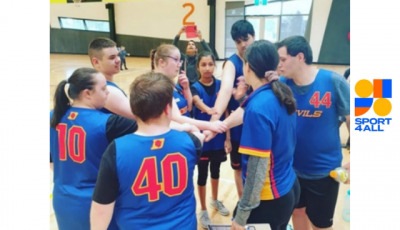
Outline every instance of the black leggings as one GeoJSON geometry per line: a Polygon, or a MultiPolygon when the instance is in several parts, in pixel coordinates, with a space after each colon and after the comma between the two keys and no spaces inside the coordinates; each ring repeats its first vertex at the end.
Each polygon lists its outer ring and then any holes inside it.
{"type": "Polygon", "coordinates": [[[210,160],[212,161],[206,160],[200,160],[198,164],[198,177],[197,184],[200,186],[205,186],[206,184],[207,179],[208,175],[208,166],[210,162],[210,166],[211,178],[214,179],[219,179],[219,175],[221,162],[210,160]]]}
{"type": "MultiPolygon", "coordinates": [[[[273,200],[264,200],[260,201],[260,205],[256,208],[252,210],[249,217],[247,221],[248,224],[257,224],[268,223],[272,230],[286,230],[288,224],[293,212],[299,201],[300,195],[300,186],[299,182],[296,177],[295,183],[290,191],[285,195],[277,199],[273,200]]],[[[238,206],[237,205],[232,216],[236,216],[236,211],[238,206]]]]}

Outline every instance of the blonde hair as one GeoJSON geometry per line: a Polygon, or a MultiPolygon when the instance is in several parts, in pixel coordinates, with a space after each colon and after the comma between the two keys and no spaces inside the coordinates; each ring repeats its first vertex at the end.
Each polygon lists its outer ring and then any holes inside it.
{"type": "Polygon", "coordinates": [[[151,69],[154,70],[157,65],[158,67],[158,61],[163,58],[170,55],[173,50],[177,50],[179,49],[175,46],[170,44],[161,44],[161,45],[156,48],[158,49],[152,49],[150,53],[151,65],[151,69]]]}

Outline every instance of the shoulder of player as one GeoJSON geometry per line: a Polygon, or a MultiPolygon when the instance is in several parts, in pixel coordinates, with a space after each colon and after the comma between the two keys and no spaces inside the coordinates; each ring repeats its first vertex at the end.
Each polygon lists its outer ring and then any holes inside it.
{"type": "Polygon", "coordinates": [[[329,70],[325,70],[326,72],[325,77],[329,77],[332,81],[334,88],[340,88],[345,85],[347,85],[349,84],[343,75],[341,75],[333,71],[329,70]]]}
{"type": "Polygon", "coordinates": [[[221,79],[222,79],[227,76],[232,77],[233,80],[235,77],[236,72],[236,68],[234,64],[231,60],[228,60],[225,64],[225,65],[222,72],[223,73],[221,77],[221,79]],[[229,74],[227,75],[226,73],[228,72],[229,74]]]}
{"type": "Polygon", "coordinates": [[[246,106],[246,110],[250,109],[256,111],[261,111],[268,110],[274,108],[279,105],[279,103],[277,99],[272,90],[265,90],[261,91],[249,98],[247,99],[249,100],[246,106]]]}
{"type": "Polygon", "coordinates": [[[137,136],[132,133],[128,134],[127,134],[123,136],[116,138],[113,140],[115,144],[115,146],[121,147],[120,146],[122,142],[123,146],[131,146],[129,145],[125,145],[125,143],[136,143],[135,139],[136,139],[137,136]]]}
{"type": "MultiPolygon", "coordinates": [[[[187,138],[191,139],[192,135],[193,136],[195,135],[185,131],[171,130],[170,130],[170,132],[168,136],[166,137],[171,137],[176,138],[180,140],[185,140],[185,138],[187,138]]],[[[183,143],[185,142],[180,142],[183,143]]]]}
{"type": "Polygon", "coordinates": [[[175,84],[176,89],[181,90],[182,90],[182,88],[179,84],[175,84]]]}
{"type": "Polygon", "coordinates": [[[286,84],[286,82],[287,84],[290,79],[285,77],[286,76],[280,76],[279,79],[279,81],[286,84]]]}

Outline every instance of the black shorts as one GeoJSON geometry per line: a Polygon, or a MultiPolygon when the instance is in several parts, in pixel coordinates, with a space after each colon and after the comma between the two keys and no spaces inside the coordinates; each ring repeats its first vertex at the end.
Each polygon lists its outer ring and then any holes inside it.
{"type": "Polygon", "coordinates": [[[200,161],[209,161],[220,162],[224,162],[228,159],[227,158],[225,150],[221,149],[223,150],[215,150],[207,151],[203,151],[201,157],[200,156],[200,161]]]}
{"type": "Polygon", "coordinates": [[[333,219],[338,195],[339,187],[339,183],[334,180],[330,176],[324,178],[316,180],[310,180],[298,178],[301,186],[301,191],[300,200],[297,208],[306,208],[306,213],[308,217],[313,225],[319,228],[330,228],[333,224],[333,219]]]}
{"type": "MultiPolygon", "coordinates": [[[[260,201],[260,205],[256,208],[252,210],[249,217],[247,221],[248,224],[257,224],[268,223],[272,230],[286,230],[289,222],[294,210],[297,205],[299,201],[300,195],[300,185],[297,179],[289,192],[285,195],[277,199],[273,200],[264,200],[260,201]]],[[[234,217],[236,215],[237,205],[233,214],[234,217]]]]}
{"type": "Polygon", "coordinates": [[[240,142],[236,141],[231,141],[232,149],[232,150],[230,154],[231,166],[233,170],[241,170],[242,168],[242,154],[238,153],[240,142]]]}

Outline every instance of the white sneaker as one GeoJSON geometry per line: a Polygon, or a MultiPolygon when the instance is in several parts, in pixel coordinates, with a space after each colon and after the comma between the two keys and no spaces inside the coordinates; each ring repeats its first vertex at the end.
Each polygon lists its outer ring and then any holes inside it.
{"type": "Polygon", "coordinates": [[[229,211],[222,203],[221,201],[217,200],[215,201],[211,201],[211,205],[214,209],[218,210],[221,215],[225,216],[229,215],[230,212],[229,211]]]}
{"type": "Polygon", "coordinates": [[[211,225],[212,224],[209,217],[207,210],[202,210],[199,215],[200,215],[200,222],[203,228],[208,229],[208,225],[211,225]]]}

